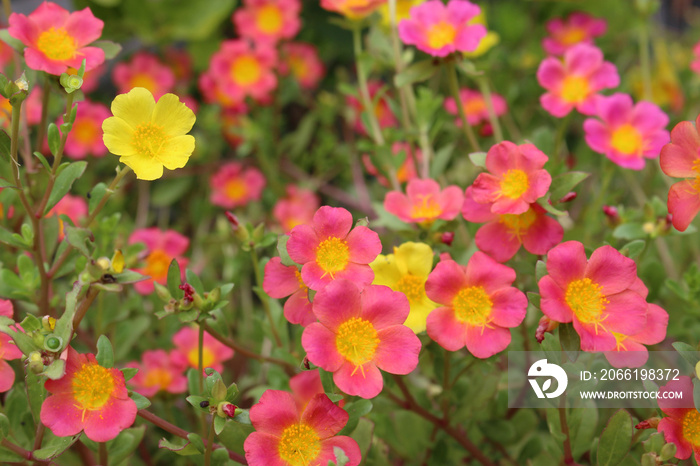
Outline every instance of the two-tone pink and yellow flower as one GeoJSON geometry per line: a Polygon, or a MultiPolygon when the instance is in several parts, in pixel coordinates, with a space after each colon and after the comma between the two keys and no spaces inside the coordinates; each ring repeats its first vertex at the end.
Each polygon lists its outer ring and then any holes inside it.
{"type": "MultiPolygon", "coordinates": [[[[402,184],[411,180],[417,177],[416,164],[422,161],[423,156],[422,151],[418,148],[413,148],[409,143],[399,142],[392,143],[392,154],[395,158],[401,155],[405,155],[404,161],[396,171],[396,178],[398,182],[402,184]]],[[[376,177],[383,186],[390,187],[390,182],[386,177],[382,175],[372,162],[369,154],[363,154],[363,163],[368,173],[376,177]]]]}
{"type": "Polygon", "coordinates": [[[383,4],[387,3],[387,0],[321,0],[320,6],[324,9],[336,12],[345,16],[351,19],[358,19],[366,17],[372,13],[383,4]]]}
{"type": "Polygon", "coordinates": [[[438,219],[452,220],[459,214],[464,198],[462,191],[458,186],[451,185],[442,190],[437,182],[431,179],[416,179],[409,180],[406,189],[406,194],[396,191],[389,191],[385,197],[384,204],[385,209],[403,221],[413,223],[429,224],[438,219]]]}
{"type": "Polygon", "coordinates": [[[570,48],[580,43],[593,44],[593,39],[604,34],[607,29],[607,22],[603,19],[596,18],[586,13],[580,12],[573,12],[566,19],[556,18],[547,22],[546,27],[549,36],[543,39],[542,45],[546,53],[553,55],[562,55],[570,48]]]}
{"type": "Polygon", "coordinates": [[[326,285],[339,278],[350,279],[360,286],[369,285],[375,277],[369,265],[381,251],[381,242],[377,233],[362,225],[353,228],[352,215],[346,209],[323,206],[314,215],[311,224],[298,225],[291,231],[287,246],[287,250],[292,260],[302,266],[301,275],[304,283],[312,290],[319,290],[326,285]]]}
{"type": "Polygon", "coordinates": [[[161,349],[156,350],[148,350],[143,353],[140,362],[134,361],[126,364],[126,367],[135,368],[139,370],[133,378],[129,381],[129,385],[133,386],[137,392],[146,397],[151,397],[160,391],[164,391],[175,394],[184,393],[187,389],[187,379],[183,371],[188,367],[183,364],[182,358],[173,355],[175,353],[168,353],[161,349]]]}
{"type": "Polygon", "coordinates": [[[128,93],[132,88],[139,87],[147,89],[158,99],[165,94],[170,92],[174,89],[175,83],[175,76],[171,68],[162,63],[157,56],[148,52],[138,52],[127,62],[123,61],[116,64],[112,72],[112,79],[116,86],[119,93],[128,93]]]}
{"type": "Polygon", "coordinates": [[[511,286],[516,277],[514,270],[497,262],[482,252],[476,251],[465,267],[452,260],[444,260],[438,263],[426,282],[426,291],[428,298],[441,305],[427,316],[427,332],[430,338],[449,351],[456,351],[465,347],[477,358],[487,358],[505,349],[511,343],[511,334],[509,328],[519,326],[525,317],[528,301],[523,292],[511,286]]]}
{"type": "MultiPolygon", "coordinates": [[[[59,216],[64,215],[68,217],[74,225],[79,225],[82,220],[88,216],[88,205],[85,199],[79,196],[75,196],[67,194],[57,202],[55,206],[47,213],[46,218],[54,215],[59,216]]],[[[59,239],[64,239],[64,224],[62,219],[59,219],[59,239]]]]}
{"type": "Polygon", "coordinates": [[[62,378],[55,380],[48,379],[43,386],[51,394],[42,405],[40,415],[41,422],[59,437],[73,436],[83,431],[88,438],[96,442],[104,442],[114,439],[120,432],[134,424],[137,412],[136,403],[129,398],[122,372],[115,368],[106,368],[99,365],[93,354],[79,354],[71,347],[67,347],[66,372],[62,378]]]}
{"type": "Polygon", "coordinates": [[[673,379],[660,388],[657,399],[659,407],[666,416],[659,421],[657,430],[663,433],[666,442],[676,444],[675,458],[686,460],[693,454],[696,462],[700,463],[700,414],[694,405],[694,392],[692,380],[687,376],[680,376],[677,380],[673,379]],[[668,392],[677,393],[682,393],[681,398],[668,392]]]}
{"type": "Polygon", "coordinates": [[[71,13],[55,3],[44,2],[27,16],[16,13],[10,14],[8,32],[12,37],[21,41],[25,46],[24,55],[27,66],[32,69],[43,71],[55,75],[59,75],[66,71],[68,67],[80,68],[82,61],[86,60],[86,70],[91,70],[103,63],[105,59],[104,51],[98,47],[87,46],[101,37],[104,22],[95,17],[89,8],[71,13]]]}
{"type": "Polygon", "coordinates": [[[325,67],[318,54],[316,47],[311,44],[303,42],[290,42],[282,45],[281,50],[280,72],[283,74],[288,74],[298,81],[301,88],[306,89],[312,89],[316,87],[325,74],[325,67]]]}
{"type": "Polygon", "coordinates": [[[462,214],[466,221],[477,223],[487,223],[476,232],[475,243],[479,249],[487,254],[497,261],[502,263],[511,259],[522,246],[530,253],[538,255],[546,254],[553,247],[560,243],[564,234],[564,230],[560,223],[546,214],[545,210],[536,203],[530,204],[528,210],[520,214],[496,214],[491,211],[490,204],[481,204],[475,201],[472,191],[473,187],[467,187],[465,194],[465,201],[462,208],[462,214]]]}
{"type": "Polygon", "coordinates": [[[300,0],[244,0],[243,7],[234,12],[232,20],[240,36],[244,38],[248,38],[257,43],[262,42],[268,42],[273,44],[282,39],[291,39],[296,35],[302,25],[299,16],[301,8],[300,0]]]}
{"type": "MultiPolygon", "coordinates": [[[[11,337],[4,333],[0,332],[0,393],[10,390],[14,384],[15,378],[15,373],[13,369],[7,362],[9,360],[19,359],[23,354],[15,344],[11,337]]],[[[0,316],[13,318],[13,306],[11,301],[0,299],[0,316]]]]}
{"type": "MultiPolygon", "coordinates": [[[[198,346],[199,340],[198,330],[193,327],[185,326],[173,335],[172,340],[176,348],[172,350],[171,357],[175,364],[193,368],[198,368],[199,354],[199,350],[198,346]]],[[[208,332],[204,332],[203,337],[202,360],[202,365],[203,369],[212,368],[220,373],[223,368],[223,363],[233,357],[234,351],[211,336],[208,332]]]]}
{"type": "Polygon", "coordinates": [[[640,102],[635,105],[630,96],[626,94],[617,93],[607,97],[600,96],[597,101],[597,115],[601,120],[590,118],[585,120],[583,125],[586,141],[593,150],[603,154],[621,167],[639,170],[643,169],[645,165],[645,158],[654,158],[658,156],[663,146],[669,142],[669,132],[665,129],[669,120],[667,115],[656,105],[650,102],[640,102]]]}
{"type": "Polygon", "coordinates": [[[485,165],[488,172],[481,173],[475,180],[472,186],[472,194],[475,201],[482,204],[490,204],[492,212],[498,214],[521,214],[527,212],[535,201],[546,194],[551,183],[551,176],[543,167],[549,158],[532,144],[523,144],[519,146],[509,141],[504,141],[491,147],[488,152],[485,161],[485,165]]]}
{"type": "Polygon", "coordinates": [[[307,404],[300,404],[291,393],[277,390],[267,390],[250,410],[250,419],[255,431],[246,438],[244,445],[246,461],[251,466],[300,466],[323,465],[336,461],[335,448],[340,448],[348,459],[347,466],[358,466],[361,461],[361,453],[357,442],[349,437],[336,435],[347,424],[349,417],[348,413],[336,405],[323,393],[314,395],[307,404]]]}
{"type": "Polygon", "coordinates": [[[320,200],[318,196],[308,189],[304,189],[294,185],[288,185],[286,188],[286,197],[279,199],[273,208],[272,214],[275,219],[282,227],[284,233],[289,233],[292,229],[298,225],[311,223],[314,215],[320,205],[320,200]]]}
{"type": "MultiPolygon", "coordinates": [[[[104,143],[103,138],[102,125],[105,119],[112,117],[109,109],[103,104],[86,100],[77,105],[76,117],[71,130],[67,138],[64,151],[66,156],[73,159],[83,159],[89,155],[99,157],[106,155],[107,149],[104,143]]],[[[63,118],[61,117],[58,124],[63,123],[63,118]]]]}
{"type": "MultiPolygon", "coordinates": [[[[489,115],[486,100],[481,92],[467,88],[462,88],[459,92],[461,104],[463,106],[469,125],[474,126],[484,123],[489,123],[489,115]]],[[[507,104],[505,100],[501,95],[492,92],[491,96],[495,115],[500,116],[507,112],[507,104]]],[[[452,97],[448,97],[445,101],[444,106],[446,111],[451,114],[457,116],[455,123],[456,126],[461,126],[462,122],[459,116],[459,111],[456,100],[452,97]]]]}
{"type": "Polygon", "coordinates": [[[313,313],[311,303],[308,298],[308,288],[304,283],[301,277],[301,273],[297,267],[293,265],[289,266],[282,264],[280,257],[273,257],[265,266],[263,284],[263,290],[271,297],[275,299],[280,299],[290,296],[284,305],[284,316],[291,323],[306,326],[317,320],[313,313]]]}
{"type": "Polygon", "coordinates": [[[594,46],[583,43],[576,45],[565,52],[563,61],[556,57],[545,58],[541,63],[537,72],[537,77],[539,84],[548,91],[540,97],[540,102],[543,108],[554,116],[560,118],[565,116],[575,107],[581,114],[592,115],[596,112],[596,103],[598,92],[604,89],[617,87],[620,81],[615,65],[604,61],[602,51],[594,46]]]}
{"type": "Polygon", "coordinates": [[[486,28],[480,24],[470,24],[471,20],[481,12],[480,8],[467,0],[451,0],[446,6],[439,0],[430,0],[411,8],[409,18],[401,21],[398,26],[399,36],[403,42],[409,45],[414,45],[420,50],[433,56],[444,57],[453,52],[472,52],[478,47],[479,43],[487,34],[486,28]]]}
{"type": "Polygon", "coordinates": [[[150,277],[150,279],[135,283],[134,287],[137,292],[144,295],[152,293],[154,289],[154,282],[165,285],[171,260],[176,259],[183,274],[189,260],[182,256],[189,246],[189,239],[174,230],[163,231],[155,227],[143,229],[137,229],[129,236],[129,244],[142,243],[146,245],[144,256],[145,266],[136,270],[142,274],[150,277]]]}
{"type": "Polygon", "coordinates": [[[633,260],[626,257],[610,246],[600,247],[587,259],[583,244],[576,241],[569,241],[552,248],[547,255],[547,268],[548,274],[540,279],[539,284],[542,311],[548,318],[561,323],[572,323],[581,340],[581,350],[586,351],[614,351],[618,344],[616,335],[636,335],[644,329],[647,318],[647,302],[639,292],[639,284],[636,265],[633,260]]]}
{"type": "Polygon", "coordinates": [[[693,126],[692,122],[684,121],[677,124],[671,132],[671,142],[661,149],[660,164],[662,171],[668,176],[686,179],[672,185],[668,194],[668,210],[672,217],[673,226],[680,231],[685,231],[700,210],[700,135],[698,131],[700,123],[700,115],[693,126]]]}
{"type": "Polygon", "coordinates": [[[355,284],[356,280],[350,281],[341,278],[329,284],[314,296],[313,311],[319,321],[306,327],[302,336],[302,344],[310,362],[333,374],[334,381],[338,388],[349,395],[372,398],[378,395],[384,386],[380,370],[394,374],[409,374],[417,365],[421,344],[414,332],[403,324],[409,313],[409,304],[404,294],[384,286],[370,285],[362,289],[355,284]]]}
{"type": "Polygon", "coordinates": [[[229,162],[220,166],[216,172],[210,179],[210,185],[212,189],[210,200],[213,204],[228,209],[245,205],[252,201],[259,200],[266,181],[262,173],[254,167],[248,167],[244,168],[243,165],[237,162],[229,162]]]}

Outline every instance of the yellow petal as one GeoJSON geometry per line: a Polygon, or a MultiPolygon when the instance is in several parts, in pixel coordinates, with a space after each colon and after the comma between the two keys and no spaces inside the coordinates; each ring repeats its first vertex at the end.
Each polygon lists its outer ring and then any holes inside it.
{"type": "Polygon", "coordinates": [[[407,326],[416,334],[425,331],[427,318],[431,311],[435,309],[438,305],[427,299],[424,302],[411,304],[411,306],[409,315],[404,323],[407,326]]]}
{"type": "Polygon", "coordinates": [[[133,130],[125,121],[118,117],[109,117],[103,121],[102,127],[103,133],[103,141],[108,150],[115,155],[126,156],[130,156],[137,153],[131,142],[133,137],[133,130]]]}
{"type": "Polygon", "coordinates": [[[186,134],[190,131],[195,122],[196,118],[192,110],[179,100],[178,96],[169,93],[162,96],[155,105],[152,116],[152,122],[162,127],[165,133],[170,136],[177,136],[186,134]]]}
{"type": "Polygon", "coordinates": [[[121,157],[119,161],[130,167],[136,175],[138,179],[147,180],[154,180],[160,178],[163,173],[163,165],[158,161],[146,155],[140,154],[127,157],[121,157]]]}
{"type": "Polygon", "coordinates": [[[155,101],[153,95],[147,89],[140,87],[136,87],[127,93],[118,95],[112,102],[111,109],[113,115],[122,119],[130,126],[135,129],[141,122],[150,121],[155,105],[155,101]]]}
{"type": "Polygon", "coordinates": [[[159,157],[160,162],[168,169],[171,170],[184,167],[189,159],[195,147],[195,138],[190,135],[183,135],[170,138],[161,150],[161,154],[159,157]]]}
{"type": "Polygon", "coordinates": [[[433,251],[426,243],[406,242],[395,249],[396,262],[399,264],[399,270],[405,267],[407,273],[424,278],[428,276],[432,269],[433,263],[433,251]]]}
{"type": "Polygon", "coordinates": [[[395,264],[394,256],[390,254],[385,256],[380,254],[370,265],[375,275],[374,281],[371,283],[378,285],[392,286],[398,282],[402,277],[402,276],[395,264]]]}

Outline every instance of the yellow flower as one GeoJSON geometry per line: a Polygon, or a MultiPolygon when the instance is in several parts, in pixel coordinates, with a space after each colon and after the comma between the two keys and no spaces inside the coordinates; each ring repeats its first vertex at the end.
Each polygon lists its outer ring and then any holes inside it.
{"type": "MultiPolygon", "coordinates": [[[[396,19],[397,25],[402,20],[408,18],[410,14],[410,9],[414,6],[421,4],[423,0],[397,0],[396,5],[396,19]]],[[[388,2],[379,7],[379,12],[381,16],[381,25],[385,28],[390,28],[391,24],[389,7],[388,2]]]]}
{"type": "Polygon", "coordinates": [[[127,93],[117,96],[112,103],[111,110],[114,116],[104,120],[102,127],[104,135],[103,140],[109,151],[120,157],[120,161],[130,167],[139,179],[150,180],[158,179],[162,176],[164,167],[170,170],[184,167],[196,146],[194,137],[186,134],[191,130],[196,118],[193,112],[173,94],[165,94],[156,102],[150,91],[137,86],[127,93]]]}
{"type": "Polygon", "coordinates": [[[429,313],[439,305],[427,298],[425,290],[425,283],[432,269],[433,259],[433,251],[428,245],[421,243],[407,242],[394,249],[394,254],[385,255],[379,255],[370,265],[376,275],[372,284],[389,286],[392,290],[404,293],[410,302],[410,313],[404,324],[418,334],[426,329],[426,320],[429,313]]]}

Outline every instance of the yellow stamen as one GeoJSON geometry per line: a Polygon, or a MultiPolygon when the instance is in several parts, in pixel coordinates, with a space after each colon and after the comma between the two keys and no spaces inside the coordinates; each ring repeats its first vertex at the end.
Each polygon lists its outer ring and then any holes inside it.
{"type": "Polygon", "coordinates": [[[682,436],[694,446],[700,446],[700,413],[695,409],[690,409],[683,418],[682,423],[682,436]]]}
{"type": "Polygon", "coordinates": [[[425,286],[426,278],[416,276],[410,274],[406,274],[397,282],[395,284],[392,288],[396,291],[402,292],[407,298],[410,304],[418,303],[422,301],[426,298],[425,286]]]}
{"type": "Polygon", "coordinates": [[[535,221],[537,216],[534,209],[531,208],[523,214],[504,214],[499,217],[499,222],[505,225],[511,236],[516,237],[522,242],[522,235],[526,233],[531,226],[535,221]]]}
{"type": "Polygon", "coordinates": [[[74,374],[72,382],[72,391],[73,397],[77,403],[76,407],[82,411],[82,418],[84,422],[85,411],[91,411],[100,409],[108,402],[114,389],[115,385],[114,377],[108,369],[93,363],[87,363],[82,365],[78,371],[74,374]]]}
{"type": "Polygon", "coordinates": [[[284,430],[278,444],[278,451],[280,458],[290,466],[308,466],[316,459],[321,450],[320,439],[315,430],[306,424],[301,423],[299,424],[293,424],[284,430]]]}
{"type": "Polygon", "coordinates": [[[562,85],[561,94],[562,98],[566,101],[573,104],[578,104],[587,98],[591,92],[589,84],[586,78],[578,76],[567,76],[564,80],[562,85]]]}
{"type": "Polygon", "coordinates": [[[162,147],[168,142],[169,138],[165,133],[162,126],[149,122],[139,123],[134,132],[132,138],[132,143],[134,147],[139,154],[143,154],[153,158],[159,159],[162,155],[162,147]]]}
{"type": "Polygon", "coordinates": [[[271,34],[279,31],[283,24],[283,18],[282,13],[277,5],[272,4],[268,4],[257,10],[257,17],[256,17],[258,29],[264,33],[271,34]]]}
{"type": "Polygon", "coordinates": [[[224,189],[226,196],[230,199],[234,201],[241,201],[245,198],[248,193],[247,187],[244,181],[238,178],[233,178],[226,183],[224,189]]]}
{"type": "Polygon", "coordinates": [[[447,45],[454,43],[457,31],[453,25],[445,21],[441,21],[440,23],[435,24],[430,27],[427,33],[427,41],[430,48],[435,49],[439,49],[447,45]]]}
{"type": "Polygon", "coordinates": [[[433,220],[439,216],[442,212],[442,208],[434,197],[430,194],[426,195],[422,195],[418,196],[419,203],[414,203],[411,208],[411,218],[416,219],[433,220]]]}
{"type": "Polygon", "coordinates": [[[172,373],[162,368],[155,368],[149,370],[146,374],[144,382],[144,386],[149,387],[157,387],[161,390],[167,389],[170,385],[172,381],[172,373]]]}
{"type": "Polygon", "coordinates": [[[231,70],[230,71],[232,80],[241,86],[248,86],[258,82],[262,74],[262,69],[259,62],[255,57],[249,55],[245,55],[235,59],[231,66],[231,70]]]}
{"type": "Polygon", "coordinates": [[[460,322],[468,324],[472,326],[487,326],[492,319],[491,312],[493,304],[489,296],[482,286],[473,286],[462,288],[453,300],[452,304],[456,317],[460,322]]]}
{"type": "Polygon", "coordinates": [[[608,317],[603,313],[609,301],[602,292],[602,287],[588,278],[584,278],[570,282],[566,289],[565,300],[579,321],[585,324],[593,324],[597,335],[599,324],[602,328],[602,322],[608,317]]]}
{"type": "Polygon", "coordinates": [[[693,182],[693,186],[696,192],[696,193],[700,193],[700,159],[698,159],[693,162],[691,169],[697,174],[694,181],[693,182]]]}
{"type": "Polygon", "coordinates": [[[500,185],[501,193],[502,195],[511,199],[518,199],[529,190],[529,182],[527,174],[523,170],[515,169],[509,169],[504,175],[500,185]]]}
{"type": "Polygon", "coordinates": [[[611,139],[611,144],[612,148],[624,154],[635,155],[640,155],[644,148],[644,141],[639,131],[633,126],[629,124],[624,124],[614,130],[611,139]]]}
{"type": "Polygon", "coordinates": [[[356,366],[355,371],[364,364],[373,360],[379,341],[376,330],[371,322],[357,317],[353,317],[339,326],[336,336],[336,347],[339,353],[348,361],[356,366]]]}
{"type": "Polygon", "coordinates": [[[567,28],[565,32],[559,36],[559,41],[564,45],[568,46],[576,44],[584,40],[587,35],[585,30],[581,28],[577,27],[571,27],[567,28]]]}
{"type": "Polygon", "coordinates": [[[349,262],[349,248],[345,240],[335,237],[329,237],[321,242],[316,249],[316,261],[319,266],[325,273],[323,275],[330,274],[332,278],[334,273],[344,270],[349,262]]]}
{"type": "Polygon", "coordinates": [[[151,252],[146,258],[146,266],[144,270],[144,274],[149,276],[156,280],[159,280],[167,276],[168,269],[173,258],[171,257],[162,250],[158,249],[151,252]]]}
{"type": "Polygon", "coordinates": [[[50,29],[41,33],[37,41],[37,47],[48,59],[60,61],[68,60],[74,57],[76,53],[77,45],[75,39],[63,28],[58,28],[51,27],[50,29]]]}
{"type": "MultiPolygon", "coordinates": [[[[210,348],[204,346],[202,353],[202,367],[204,368],[211,367],[214,363],[216,359],[214,354],[210,348]]],[[[198,362],[199,352],[196,346],[187,352],[187,357],[189,364],[193,367],[198,367],[198,362]]]]}

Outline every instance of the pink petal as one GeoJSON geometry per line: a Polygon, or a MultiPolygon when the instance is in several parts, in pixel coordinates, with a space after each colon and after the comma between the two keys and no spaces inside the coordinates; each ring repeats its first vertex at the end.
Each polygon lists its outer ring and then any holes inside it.
{"type": "Polygon", "coordinates": [[[439,201],[438,202],[442,208],[442,212],[439,217],[441,219],[448,220],[452,220],[459,214],[464,202],[464,196],[460,187],[454,186],[447,186],[438,196],[439,201]]]}
{"type": "Polygon", "coordinates": [[[376,330],[380,330],[387,327],[403,324],[408,316],[410,309],[409,303],[405,295],[386,286],[376,285],[366,286],[362,291],[361,296],[362,306],[361,317],[371,322],[376,330]]]}
{"type": "Polygon", "coordinates": [[[487,154],[485,164],[488,171],[492,174],[497,176],[505,173],[509,170],[513,168],[513,159],[519,156],[520,152],[517,145],[509,141],[504,141],[491,147],[487,154]]]}
{"type": "MultiPolygon", "coordinates": [[[[473,198],[475,202],[485,204],[490,204],[497,201],[501,195],[501,178],[491,173],[480,173],[471,186],[473,198]]],[[[494,213],[499,213],[494,211],[491,209],[494,213]]]]}
{"type": "Polygon", "coordinates": [[[642,331],[646,323],[647,315],[647,304],[644,298],[632,291],[622,291],[624,292],[606,296],[608,302],[604,311],[607,315],[602,324],[607,331],[618,333],[625,335],[634,335],[642,331]]]}
{"type": "Polygon", "coordinates": [[[521,244],[518,236],[514,234],[502,223],[498,221],[494,221],[483,226],[478,230],[475,236],[475,243],[479,249],[490,256],[497,261],[502,263],[511,259],[517,252],[520,248],[521,244]]]}
{"type": "Polygon", "coordinates": [[[438,303],[450,305],[452,301],[459,291],[467,285],[467,281],[464,269],[454,261],[449,260],[445,261],[440,261],[429,275],[425,285],[427,296],[433,301],[438,303]]]}
{"type": "Polygon", "coordinates": [[[85,435],[91,440],[98,442],[105,442],[113,439],[117,437],[121,431],[133,425],[138,410],[135,402],[129,398],[122,400],[112,397],[101,409],[93,411],[86,411],[85,416],[84,427],[85,435]]]}
{"type": "Polygon", "coordinates": [[[338,388],[348,395],[357,396],[368,399],[377,396],[381,391],[383,387],[383,379],[380,371],[373,362],[365,363],[361,369],[348,362],[334,373],[333,379],[338,388]]]}
{"type": "Polygon", "coordinates": [[[41,422],[53,432],[55,436],[63,437],[75,435],[83,430],[82,411],[78,408],[72,395],[64,394],[59,395],[52,395],[45,399],[41,407],[40,418],[41,422]]]}
{"type": "Polygon", "coordinates": [[[466,347],[475,357],[484,359],[505,350],[511,341],[511,334],[509,329],[500,327],[488,328],[490,327],[476,327],[468,326],[466,336],[466,347]]]}
{"type": "Polygon", "coordinates": [[[661,167],[665,174],[674,177],[695,177],[697,174],[692,168],[693,163],[698,159],[698,151],[700,148],[700,136],[695,126],[690,122],[686,121],[682,121],[675,126],[671,132],[671,143],[667,145],[662,149],[660,159],[661,167]]]}
{"type": "Polygon", "coordinates": [[[462,208],[462,214],[465,219],[470,222],[480,223],[489,222],[497,219],[499,217],[491,211],[490,204],[483,204],[475,201],[473,195],[473,189],[471,186],[466,189],[464,202],[462,208]]]}
{"type": "Polygon", "coordinates": [[[612,367],[619,368],[623,368],[627,367],[632,368],[642,367],[648,360],[649,355],[647,349],[642,345],[628,339],[622,342],[625,347],[625,349],[604,352],[606,358],[612,367]]]}
{"type": "Polygon", "coordinates": [[[349,261],[360,264],[368,264],[374,260],[381,252],[382,248],[381,242],[377,233],[365,226],[357,226],[349,233],[346,239],[349,250],[349,261]]]}
{"type": "Polygon", "coordinates": [[[286,266],[281,263],[281,257],[273,257],[265,266],[263,284],[263,290],[271,297],[277,299],[283,298],[292,294],[299,290],[299,284],[296,273],[298,269],[294,266],[286,266]]]}
{"type": "Polygon", "coordinates": [[[540,98],[540,103],[543,108],[552,115],[558,118],[562,118],[569,114],[574,107],[571,103],[565,101],[558,95],[551,93],[545,93],[540,98]]]}
{"type": "Polygon", "coordinates": [[[315,261],[316,257],[316,250],[321,241],[312,226],[303,224],[305,225],[298,225],[292,229],[287,245],[287,251],[293,261],[299,264],[304,264],[315,261]]]}
{"type": "Polygon", "coordinates": [[[294,399],[291,393],[279,390],[266,390],[261,397],[258,403],[254,404],[250,409],[250,420],[257,432],[280,437],[284,429],[291,425],[299,422],[300,416],[294,399]]]}
{"type": "Polygon", "coordinates": [[[382,370],[389,373],[405,375],[413,371],[416,367],[418,363],[418,357],[421,347],[421,342],[412,330],[403,325],[395,325],[378,331],[378,337],[380,341],[374,357],[375,364],[382,370]]]}
{"type": "Polygon", "coordinates": [[[363,287],[372,283],[374,279],[374,273],[369,265],[361,264],[351,262],[347,264],[345,269],[334,274],[335,280],[342,279],[351,281],[360,287],[363,287]]]}
{"type": "Polygon", "coordinates": [[[687,180],[676,183],[670,187],[668,198],[668,209],[672,216],[672,222],[675,228],[680,231],[685,231],[700,210],[700,193],[696,189],[693,181],[687,180]]]}
{"type": "Polygon", "coordinates": [[[676,446],[676,453],[675,457],[681,459],[689,459],[693,450],[691,444],[683,437],[683,428],[680,420],[672,418],[662,418],[657,427],[657,432],[663,432],[665,441],[668,443],[674,443],[676,446]]]}
{"type": "MultiPolygon", "coordinates": [[[[634,108],[632,112],[631,124],[643,132],[649,132],[658,129],[664,129],[668,124],[669,120],[668,115],[664,112],[655,104],[645,101],[640,101],[634,108]]],[[[669,140],[664,141],[669,143],[669,140]]]]}
{"type": "Polygon", "coordinates": [[[556,220],[544,214],[538,214],[537,218],[527,231],[522,238],[523,245],[527,251],[533,254],[542,255],[546,254],[549,250],[559,244],[563,238],[564,230],[560,223],[556,220]]]}
{"type": "Polygon", "coordinates": [[[279,436],[274,436],[259,432],[253,432],[246,437],[244,444],[245,457],[249,466],[289,466],[288,462],[281,459],[278,452],[280,440],[279,436]]]}
{"type": "MultiPolygon", "coordinates": [[[[303,265],[301,272],[302,279],[306,286],[311,289],[317,291],[321,289],[333,281],[335,278],[326,272],[315,262],[308,262],[303,265]]],[[[338,276],[337,272],[334,276],[338,276]]]]}
{"type": "Polygon", "coordinates": [[[89,8],[84,8],[83,10],[75,11],[68,17],[64,26],[66,32],[74,38],[79,48],[91,43],[99,39],[102,33],[104,22],[94,16],[89,8]]]}
{"type": "Polygon", "coordinates": [[[447,307],[441,307],[432,311],[427,317],[426,328],[429,337],[441,346],[449,351],[457,351],[465,346],[466,336],[468,330],[468,326],[458,320],[455,315],[454,309],[447,307]]]}
{"type": "Polygon", "coordinates": [[[688,409],[694,409],[693,394],[693,385],[690,377],[686,376],[681,376],[676,380],[671,380],[659,389],[659,393],[672,391],[675,392],[682,392],[684,396],[681,398],[665,398],[659,397],[657,400],[659,407],[666,415],[680,419],[684,417],[688,409]]]}
{"type": "Polygon", "coordinates": [[[585,134],[585,141],[595,152],[602,153],[606,153],[610,145],[610,133],[607,126],[597,119],[589,118],[584,121],[583,127],[585,134]]]}
{"type": "Polygon", "coordinates": [[[569,241],[560,244],[550,250],[547,254],[547,270],[552,279],[561,287],[565,289],[571,281],[583,278],[586,271],[587,261],[585,250],[583,244],[577,241],[569,241]]]}
{"type": "Polygon", "coordinates": [[[648,304],[646,324],[643,330],[630,338],[645,345],[651,345],[661,343],[665,338],[668,325],[669,317],[668,313],[662,308],[660,306],[653,304],[648,304]]]}
{"type": "Polygon", "coordinates": [[[302,405],[306,405],[315,394],[324,393],[319,371],[319,369],[304,371],[290,378],[289,383],[292,392],[297,399],[302,401],[302,405]]]}
{"type": "Polygon", "coordinates": [[[494,324],[500,327],[515,327],[521,324],[524,319],[527,312],[528,300],[525,293],[513,287],[508,287],[497,291],[490,296],[493,306],[491,311],[491,315],[494,324]]]}
{"type": "Polygon", "coordinates": [[[466,267],[466,278],[469,286],[482,286],[489,295],[504,287],[508,287],[512,284],[516,277],[515,271],[511,268],[497,262],[483,252],[476,251],[470,259],[466,267]]]}
{"type": "Polygon", "coordinates": [[[633,107],[633,102],[630,95],[621,93],[616,93],[608,97],[600,97],[597,101],[597,106],[598,114],[603,121],[609,126],[615,128],[629,122],[633,107]]]}
{"type": "Polygon", "coordinates": [[[541,310],[545,315],[554,321],[563,323],[567,323],[573,321],[573,312],[565,300],[565,291],[554,281],[550,275],[541,278],[538,284],[541,297],[541,310]]]}
{"type": "Polygon", "coordinates": [[[320,241],[330,237],[345,238],[351,230],[353,222],[352,216],[349,211],[343,208],[338,208],[327,206],[322,206],[314,215],[312,223],[320,241]]]}
{"type": "Polygon", "coordinates": [[[179,256],[185,253],[189,245],[189,239],[177,232],[172,230],[167,230],[162,237],[162,248],[164,252],[173,257],[179,256]]]}
{"type": "Polygon", "coordinates": [[[553,57],[547,57],[540,64],[537,71],[537,79],[539,84],[546,89],[551,90],[557,89],[566,76],[566,72],[561,61],[553,57]]]}
{"type": "Polygon", "coordinates": [[[584,324],[576,318],[573,318],[573,325],[580,337],[581,341],[581,349],[584,351],[594,352],[605,351],[611,351],[615,349],[617,345],[617,342],[613,334],[600,327],[600,325],[596,326],[592,324],[584,324]]]}
{"type": "Polygon", "coordinates": [[[306,407],[301,417],[301,422],[307,425],[313,429],[321,440],[336,435],[347,423],[350,415],[343,409],[334,404],[325,394],[321,393],[313,396],[306,407]]]}
{"type": "Polygon", "coordinates": [[[305,327],[317,320],[313,312],[312,304],[308,298],[308,290],[299,290],[291,295],[284,305],[284,316],[290,323],[300,325],[305,327]]]}
{"type": "Polygon", "coordinates": [[[309,361],[329,372],[336,372],[345,362],[345,358],[336,350],[336,335],[320,323],[316,322],[309,325],[304,329],[301,340],[302,346],[307,353],[309,361]]]}
{"type": "Polygon", "coordinates": [[[12,388],[15,380],[15,373],[12,367],[4,360],[0,358],[0,393],[8,391],[12,388]]]}
{"type": "Polygon", "coordinates": [[[626,257],[610,246],[604,245],[593,252],[589,260],[585,273],[585,277],[602,286],[602,293],[605,295],[613,295],[629,288],[634,282],[637,277],[637,269],[636,264],[633,260],[626,257]]]}
{"type": "Polygon", "coordinates": [[[599,68],[603,63],[603,54],[600,49],[592,45],[580,43],[567,50],[564,56],[564,65],[570,75],[587,76],[599,68]]]}
{"type": "Polygon", "coordinates": [[[348,458],[347,466],[358,466],[361,461],[361,451],[356,441],[350,437],[346,436],[338,436],[329,438],[321,442],[321,450],[318,457],[320,462],[319,464],[328,464],[329,460],[335,462],[336,457],[334,451],[335,447],[341,448],[348,458]]]}
{"type": "Polygon", "coordinates": [[[362,306],[360,290],[354,283],[346,280],[335,280],[316,294],[313,303],[313,309],[314,313],[321,323],[322,323],[332,331],[334,331],[343,323],[352,317],[360,316],[362,311],[362,306]]]}
{"type": "Polygon", "coordinates": [[[384,207],[386,211],[396,216],[403,221],[410,222],[412,221],[411,210],[412,205],[407,196],[400,192],[396,191],[391,191],[386,194],[384,202],[384,207]]]}

